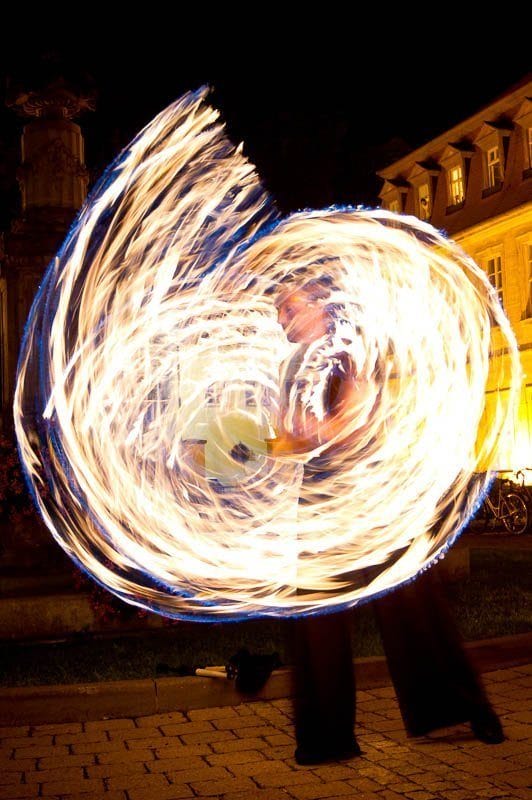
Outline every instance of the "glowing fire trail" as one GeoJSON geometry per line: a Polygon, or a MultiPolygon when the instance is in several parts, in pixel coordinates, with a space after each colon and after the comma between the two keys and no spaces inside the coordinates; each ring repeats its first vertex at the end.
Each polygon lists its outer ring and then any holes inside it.
{"type": "Polygon", "coordinates": [[[31,311],[20,356],[14,411],[20,453],[40,512],[59,545],[93,577],[123,599],[169,616],[202,618],[305,613],[340,605],[353,605],[415,576],[444,552],[473,511],[489,480],[486,470],[514,414],[521,373],[513,333],[485,274],[454,244],[425,222],[387,212],[343,209],[303,212],[281,221],[241,150],[230,145],[202,90],[185,96],[152,120],[110,168],[85,205],[55,261],[50,265],[31,311]],[[272,458],[261,442],[292,423],[299,403],[315,420],[324,418],[324,385],[339,351],[347,352],[357,370],[357,395],[337,437],[335,455],[316,492],[303,481],[304,465],[336,442],[327,439],[308,452],[272,458]],[[288,279],[297,284],[326,275],[339,324],[307,349],[286,408],[279,400],[293,348],[278,322],[273,293],[288,279]],[[510,353],[507,372],[489,378],[511,388],[482,441],[477,441],[490,365],[491,334],[496,325],[510,353]],[[210,461],[205,475],[189,466],[183,443],[208,430],[210,461]],[[254,454],[243,467],[228,473],[229,453],[237,442],[254,454]]]}

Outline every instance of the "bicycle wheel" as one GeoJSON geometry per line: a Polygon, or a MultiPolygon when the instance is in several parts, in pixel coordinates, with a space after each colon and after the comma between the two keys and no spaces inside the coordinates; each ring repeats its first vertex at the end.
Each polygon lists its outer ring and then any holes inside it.
{"type": "Polygon", "coordinates": [[[527,529],[528,523],[528,512],[527,507],[523,499],[517,494],[510,493],[501,499],[501,511],[503,524],[508,531],[515,534],[521,534],[527,529]]]}

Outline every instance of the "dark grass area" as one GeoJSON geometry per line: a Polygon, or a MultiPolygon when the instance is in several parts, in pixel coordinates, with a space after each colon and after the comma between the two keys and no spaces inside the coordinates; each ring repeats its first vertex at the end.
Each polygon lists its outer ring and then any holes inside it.
{"type": "MultiPolygon", "coordinates": [[[[241,623],[193,624],[176,625],[160,631],[148,631],[136,636],[103,639],[85,638],[45,645],[4,643],[0,647],[0,683],[5,686],[71,683],[153,677],[176,674],[192,674],[196,666],[223,665],[240,647],[246,647],[253,653],[269,654],[278,651],[283,664],[290,664],[293,630],[290,620],[255,620],[241,623]],[[170,669],[157,669],[160,664],[166,664],[170,669]]],[[[460,629],[466,640],[482,639],[532,631],[532,551],[498,550],[471,550],[471,575],[469,580],[447,587],[449,599],[460,629]]],[[[371,606],[365,606],[354,613],[353,639],[355,656],[382,656],[382,646],[371,606]]]]}

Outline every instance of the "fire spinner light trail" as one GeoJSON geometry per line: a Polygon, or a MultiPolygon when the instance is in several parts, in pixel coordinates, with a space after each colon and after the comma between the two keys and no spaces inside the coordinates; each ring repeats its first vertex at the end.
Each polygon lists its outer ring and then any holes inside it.
{"type": "Polygon", "coordinates": [[[442,556],[476,508],[489,481],[489,467],[515,411],[520,382],[519,360],[512,330],[485,275],[459,247],[425,222],[380,210],[334,209],[301,212],[281,220],[241,150],[230,143],[203,89],[186,95],[159,114],[112,164],[84,206],[56,258],[48,268],[30,313],[20,355],[14,412],[19,449],[36,504],[53,536],[68,555],[97,581],[125,601],[171,617],[213,620],[262,615],[297,615],[354,605],[410,579],[442,556]],[[279,395],[294,348],[277,319],[275,292],[287,279],[300,285],[325,275],[331,288],[329,301],[340,311],[337,326],[308,348],[284,408],[279,395]],[[274,457],[267,453],[265,440],[290,427],[297,405],[316,420],[324,417],[324,386],[340,350],[356,365],[357,394],[338,436],[306,452],[274,457]],[[332,446],[335,455],[316,492],[303,479],[304,464],[332,446]],[[483,436],[479,436],[488,379],[491,387],[510,387],[483,436]],[[189,457],[199,439],[207,439],[207,462],[204,472],[189,457]],[[495,326],[499,351],[507,350],[509,357],[490,359],[495,326]]]}

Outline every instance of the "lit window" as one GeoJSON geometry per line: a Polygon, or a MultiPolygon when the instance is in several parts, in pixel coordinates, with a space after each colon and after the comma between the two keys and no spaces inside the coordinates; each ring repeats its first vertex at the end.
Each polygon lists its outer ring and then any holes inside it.
{"type": "Polygon", "coordinates": [[[528,127],[527,132],[527,142],[528,162],[529,168],[532,168],[532,127],[528,127]]]}
{"type": "Polygon", "coordinates": [[[400,201],[396,199],[395,200],[391,200],[389,203],[388,210],[394,213],[400,213],[401,211],[400,205],[400,201]]]}
{"type": "Polygon", "coordinates": [[[450,205],[452,206],[461,204],[465,198],[463,174],[462,166],[457,166],[450,169],[449,174],[449,193],[450,205]]]}
{"type": "Polygon", "coordinates": [[[500,151],[498,146],[496,146],[487,150],[487,161],[488,183],[489,188],[495,187],[502,182],[503,177],[502,172],[502,166],[500,158],[500,151]]]}
{"type": "Polygon", "coordinates": [[[422,220],[428,220],[431,215],[431,204],[430,189],[429,184],[424,184],[418,187],[419,218],[422,220]]]}
{"type": "Polygon", "coordinates": [[[503,303],[502,267],[502,259],[500,255],[487,260],[487,272],[489,280],[496,291],[500,302],[503,303]]]}

